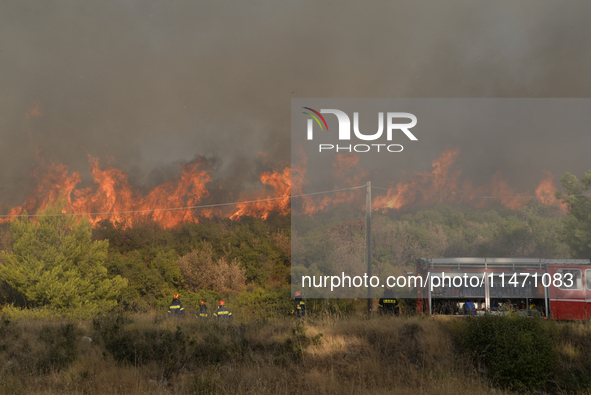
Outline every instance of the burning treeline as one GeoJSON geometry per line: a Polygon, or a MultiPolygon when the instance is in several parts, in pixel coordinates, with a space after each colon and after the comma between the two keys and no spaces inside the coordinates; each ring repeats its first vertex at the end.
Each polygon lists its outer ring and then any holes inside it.
{"type": "Polygon", "coordinates": [[[432,161],[432,171],[415,174],[410,181],[398,183],[388,190],[385,196],[376,197],[372,202],[372,207],[380,210],[389,209],[400,209],[413,205],[437,202],[469,203],[479,208],[483,208],[495,201],[499,202],[505,207],[518,210],[529,201],[531,196],[546,205],[558,205],[564,213],[566,209],[554,196],[557,189],[553,182],[554,176],[548,172],[544,172],[544,178],[540,181],[533,194],[529,191],[518,193],[504,181],[501,173],[497,171],[488,183],[479,187],[474,187],[469,180],[460,181],[461,170],[452,168],[454,163],[460,153],[458,148],[444,151],[439,158],[432,161]]]}
{"type": "MultiPolygon", "coordinates": [[[[36,181],[36,187],[31,191],[23,204],[11,209],[8,216],[0,220],[6,222],[26,212],[32,214],[47,207],[51,202],[59,198],[66,199],[65,213],[86,213],[93,224],[105,219],[124,227],[131,225],[135,218],[150,218],[166,228],[199,221],[200,217],[210,218],[216,216],[238,220],[245,215],[265,219],[272,213],[283,215],[289,214],[291,209],[291,195],[303,195],[307,172],[305,155],[300,154],[297,162],[291,169],[287,166],[279,170],[260,173],[261,189],[240,194],[238,198],[241,203],[224,206],[214,206],[225,202],[213,201],[210,190],[224,188],[213,180],[207,160],[197,160],[181,167],[180,172],[174,180],[161,184],[143,195],[138,188],[131,185],[127,173],[108,164],[101,166],[97,158],[89,156],[90,172],[94,183],[92,187],[79,188],[82,178],[79,172],[70,172],[66,165],[53,163],[41,157],[38,158],[38,165],[31,175],[36,181]],[[208,206],[213,206],[189,210],[185,207],[208,206]]],[[[433,170],[415,174],[407,181],[391,184],[387,191],[374,191],[372,210],[396,210],[436,202],[469,203],[477,207],[484,207],[497,200],[510,209],[519,209],[528,201],[525,197],[533,195],[529,192],[518,193],[505,182],[499,172],[486,185],[474,188],[469,181],[460,181],[461,170],[452,167],[459,154],[459,149],[446,150],[439,158],[432,161],[433,170]]],[[[300,196],[293,200],[300,213],[311,215],[346,203],[364,210],[365,193],[362,188],[318,195],[300,196]]],[[[352,154],[336,154],[333,163],[336,184],[327,186],[326,190],[363,185],[370,175],[359,166],[359,157],[352,154]]],[[[534,192],[537,200],[547,205],[559,205],[553,196],[556,191],[551,173],[547,173],[534,192]]]]}

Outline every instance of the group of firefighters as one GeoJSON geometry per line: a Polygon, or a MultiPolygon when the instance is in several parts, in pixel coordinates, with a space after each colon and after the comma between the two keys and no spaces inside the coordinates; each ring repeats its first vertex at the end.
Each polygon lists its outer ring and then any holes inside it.
{"type": "MultiPolygon", "coordinates": [[[[218,304],[218,309],[212,314],[212,318],[217,321],[224,322],[232,322],[233,316],[231,312],[225,306],[225,302],[221,299],[218,304]]],[[[185,310],[180,300],[180,296],[178,294],[174,294],[172,302],[169,307],[168,314],[169,317],[180,318],[185,317],[185,310]]],[[[208,320],[210,317],[207,306],[205,301],[201,301],[199,305],[199,309],[196,314],[196,317],[201,320],[208,320]]]]}
{"type": "MultiPolygon", "coordinates": [[[[399,312],[399,307],[397,299],[395,298],[391,289],[387,288],[379,301],[378,312],[382,314],[397,315],[399,312]]],[[[218,308],[211,316],[214,320],[222,322],[232,322],[233,319],[232,312],[227,309],[223,300],[219,300],[218,308]]],[[[300,291],[294,292],[294,308],[290,314],[300,318],[306,317],[306,306],[300,291]]],[[[175,294],[168,311],[168,316],[174,318],[180,318],[185,317],[185,310],[180,300],[180,296],[175,294]]],[[[196,313],[196,317],[201,320],[210,320],[210,315],[205,301],[199,302],[199,309],[196,313]]]]}

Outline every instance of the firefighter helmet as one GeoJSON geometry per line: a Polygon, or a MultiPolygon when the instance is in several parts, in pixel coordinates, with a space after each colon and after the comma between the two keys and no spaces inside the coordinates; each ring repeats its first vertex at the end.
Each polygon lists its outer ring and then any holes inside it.
{"type": "Polygon", "coordinates": [[[226,303],[222,300],[220,300],[219,305],[220,306],[224,306],[225,304],[226,303]]]}
{"type": "Polygon", "coordinates": [[[206,305],[206,302],[205,301],[201,301],[199,304],[200,306],[205,305],[206,305]]]}
{"type": "Polygon", "coordinates": [[[173,299],[179,299],[179,295],[177,294],[176,293],[173,297],[173,299]]]}

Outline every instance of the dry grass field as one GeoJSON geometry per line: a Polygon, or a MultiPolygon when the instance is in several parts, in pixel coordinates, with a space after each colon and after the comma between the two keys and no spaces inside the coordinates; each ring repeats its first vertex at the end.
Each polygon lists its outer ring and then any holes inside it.
{"type": "Polygon", "coordinates": [[[231,324],[202,323],[191,317],[181,320],[167,320],[155,315],[144,315],[126,319],[106,318],[93,321],[71,322],[27,320],[1,323],[0,394],[276,394],[456,394],[460,393],[499,394],[504,392],[489,386],[483,374],[457,350],[445,324],[440,321],[420,318],[377,317],[369,320],[362,317],[342,319],[331,318],[281,319],[270,322],[235,322],[231,324]]]}
{"type": "MultiPolygon", "coordinates": [[[[299,320],[289,317],[265,321],[235,321],[230,324],[198,321],[192,317],[176,320],[153,313],[144,315],[103,317],[90,321],[68,321],[43,319],[3,320],[0,324],[0,394],[354,394],[506,394],[513,385],[500,385],[492,379],[491,366],[471,357],[460,339],[468,328],[505,328],[500,338],[507,338],[508,352],[516,352],[506,363],[515,375],[511,380],[527,375],[543,378],[545,384],[537,388],[520,387],[520,392],[565,394],[570,393],[588,393],[591,340],[591,326],[586,324],[522,321],[485,321],[473,319],[471,327],[464,318],[376,317],[369,319],[360,315],[340,318],[328,315],[299,320]],[[551,339],[549,353],[551,365],[539,365],[536,355],[524,355],[536,350],[544,339],[551,339]],[[544,332],[546,337],[521,331],[522,327],[544,332]],[[548,372],[535,371],[541,366],[552,366],[548,372]]],[[[501,370],[497,377],[503,380],[507,373],[501,370]]],[[[480,335],[470,341],[480,342],[480,335]]]]}

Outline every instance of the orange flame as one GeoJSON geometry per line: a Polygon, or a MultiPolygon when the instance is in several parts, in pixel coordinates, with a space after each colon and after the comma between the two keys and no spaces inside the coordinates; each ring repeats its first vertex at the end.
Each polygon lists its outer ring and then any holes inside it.
{"type": "MultiPolygon", "coordinates": [[[[182,208],[206,205],[210,196],[207,186],[213,182],[205,160],[196,161],[181,167],[181,172],[175,179],[160,185],[143,196],[138,189],[130,185],[127,173],[108,164],[101,167],[98,159],[89,155],[90,173],[95,185],[85,188],[76,188],[83,178],[78,172],[69,172],[67,166],[50,162],[38,155],[39,164],[32,174],[38,183],[22,205],[11,209],[8,217],[0,220],[5,223],[26,211],[31,214],[45,208],[62,195],[66,203],[65,212],[88,213],[91,223],[96,225],[100,220],[108,219],[122,227],[131,226],[135,219],[149,218],[168,228],[199,221],[195,214],[205,217],[219,216],[237,220],[244,216],[252,216],[266,220],[272,212],[284,215],[291,213],[291,195],[301,195],[307,182],[307,158],[300,147],[295,147],[299,157],[298,163],[280,170],[264,172],[260,175],[261,189],[241,194],[242,202],[234,206],[210,208],[199,210],[182,208]]],[[[488,184],[474,189],[468,181],[460,182],[461,170],[452,168],[459,154],[459,149],[446,150],[439,158],[432,161],[432,170],[416,174],[407,181],[395,184],[384,194],[376,191],[372,204],[372,210],[398,209],[440,201],[455,202],[468,202],[477,207],[485,207],[489,202],[499,201],[508,208],[519,209],[528,202],[529,193],[516,193],[497,171],[488,184]],[[494,196],[500,199],[481,199],[477,196],[494,196]],[[519,199],[508,197],[524,197],[519,199]]],[[[302,213],[309,215],[344,204],[351,204],[355,207],[363,208],[364,189],[340,191],[323,195],[298,197],[298,204],[302,213]]],[[[352,154],[337,154],[333,163],[335,182],[332,188],[361,186],[370,175],[360,167],[359,156],[352,154]]],[[[551,173],[545,172],[545,176],[536,189],[535,196],[545,205],[560,205],[553,196],[556,191],[551,173]]],[[[560,204],[562,211],[566,213],[566,208],[560,204]]]]}
{"type": "MultiPolygon", "coordinates": [[[[335,155],[333,166],[335,177],[335,184],[330,187],[337,189],[343,188],[343,186],[352,187],[362,185],[369,174],[360,167],[358,155],[347,153],[340,153],[335,155]]],[[[318,197],[306,196],[302,198],[301,209],[301,213],[308,215],[313,215],[320,211],[322,211],[347,203],[353,203],[361,197],[360,190],[347,190],[336,192],[318,197]]],[[[305,167],[306,160],[304,152],[299,152],[300,157],[304,156],[303,163],[298,164],[298,168],[305,167]]],[[[305,171],[298,170],[292,174],[301,174],[305,175],[305,171]]]]}
{"type": "Polygon", "coordinates": [[[558,190],[554,187],[553,180],[553,175],[546,171],[544,173],[546,177],[540,183],[536,189],[535,192],[536,195],[541,202],[546,205],[553,205],[556,201],[555,192],[558,190]]]}
{"type": "Polygon", "coordinates": [[[291,196],[291,173],[290,169],[286,167],[282,172],[264,172],[260,177],[263,184],[271,186],[274,190],[274,194],[268,194],[263,196],[256,194],[253,200],[259,200],[279,198],[280,199],[248,203],[243,203],[238,205],[236,211],[228,218],[235,220],[243,216],[253,216],[264,219],[267,219],[271,212],[276,212],[285,215],[290,213],[290,199],[285,197],[291,196]]]}
{"type": "MultiPolygon", "coordinates": [[[[90,173],[94,182],[94,186],[76,189],[82,178],[79,172],[70,173],[66,165],[53,163],[39,156],[38,160],[39,164],[32,174],[37,182],[36,187],[29,195],[23,205],[11,209],[8,217],[0,220],[6,222],[25,212],[34,213],[46,208],[51,202],[61,197],[67,202],[63,212],[88,213],[90,222],[95,226],[100,220],[108,219],[122,227],[131,226],[134,220],[140,218],[150,218],[166,228],[170,228],[186,223],[197,222],[199,218],[195,216],[195,209],[182,209],[207,204],[204,200],[210,195],[205,185],[212,182],[209,170],[204,160],[194,162],[181,167],[181,172],[174,181],[167,182],[154,188],[147,195],[142,196],[137,188],[130,185],[128,175],[123,170],[107,165],[101,168],[98,159],[89,155],[90,173]]],[[[280,197],[285,198],[251,203],[242,203],[228,209],[216,208],[199,209],[198,214],[205,217],[216,215],[237,220],[244,216],[251,216],[266,219],[273,211],[286,216],[290,211],[291,179],[290,169],[287,167],[280,171],[264,172],[260,177],[262,184],[268,186],[264,190],[251,192],[243,195],[244,200],[262,200],[280,197]]],[[[297,184],[300,191],[305,182],[304,171],[297,184]]]]}
{"type": "Polygon", "coordinates": [[[553,181],[554,177],[550,172],[544,171],[545,178],[541,181],[535,191],[535,194],[540,201],[546,205],[559,205],[563,214],[566,214],[568,211],[567,205],[557,199],[555,196],[557,189],[554,185],[553,181]]]}
{"type": "Polygon", "coordinates": [[[378,196],[373,199],[372,204],[372,210],[399,209],[412,204],[425,204],[437,201],[455,201],[454,196],[459,194],[458,187],[458,179],[461,173],[460,169],[452,172],[450,168],[459,154],[459,149],[444,151],[440,158],[432,161],[433,170],[429,172],[417,173],[415,177],[409,182],[405,183],[399,183],[390,189],[385,196],[378,196]]]}
{"type": "MultiPolygon", "coordinates": [[[[452,166],[459,154],[459,149],[446,150],[438,159],[432,162],[433,171],[429,172],[418,173],[409,182],[400,183],[389,189],[386,195],[375,197],[371,204],[373,210],[399,209],[413,205],[424,205],[437,201],[460,202],[469,202],[477,207],[485,207],[489,202],[498,201],[508,208],[519,210],[530,200],[531,192],[519,193],[506,182],[499,171],[496,172],[489,183],[479,188],[473,188],[470,182],[466,181],[460,184],[459,177],[462,172],[458,169],[453,171],[452,166]]],[[[545,172],[546,177],[541,181],[536,190],[535,196],[545,205],[559,205],[555,198],[549,198],[545,195],[553,195],[557,190],[553,183],[553,177],[549,172],[545,172]]],[[[563,213],[565,208],[561,207],[563,213]]]]}
{"type": "Polygon", "coordinates": [[[133,218],[149,216],[166,228],[197,220],[191,210],[150,211],[159,208],[172,208],[192,206],[197,204],[209,194],[204,185],[211,180],[208,170],[201,169],[206,162],[195,162],[182,167],[181,174],[176,180],[158,186],[146,196],[142,197],[137,189],[132,187],[128,181],[128,175],[122,170],[109,166],[101,169],[97,158],[89,156],[90,172],[95,185],[84,189],[75,189],[82,179],[78,172],[68,173],[68,168],[61,164],[57,165],[39,157],[40,165],[33,171],[33,177],[37,179],[37,187],[29,196],[23,205],[12,209],[9,215],[18,215],[24,212],[34,213],[45,208],[62,195],[66,202],[65,212],[89,213],[89,219],[93,225],[104,219],[108,219],[123,226],[130,226],[133,218]]]}

